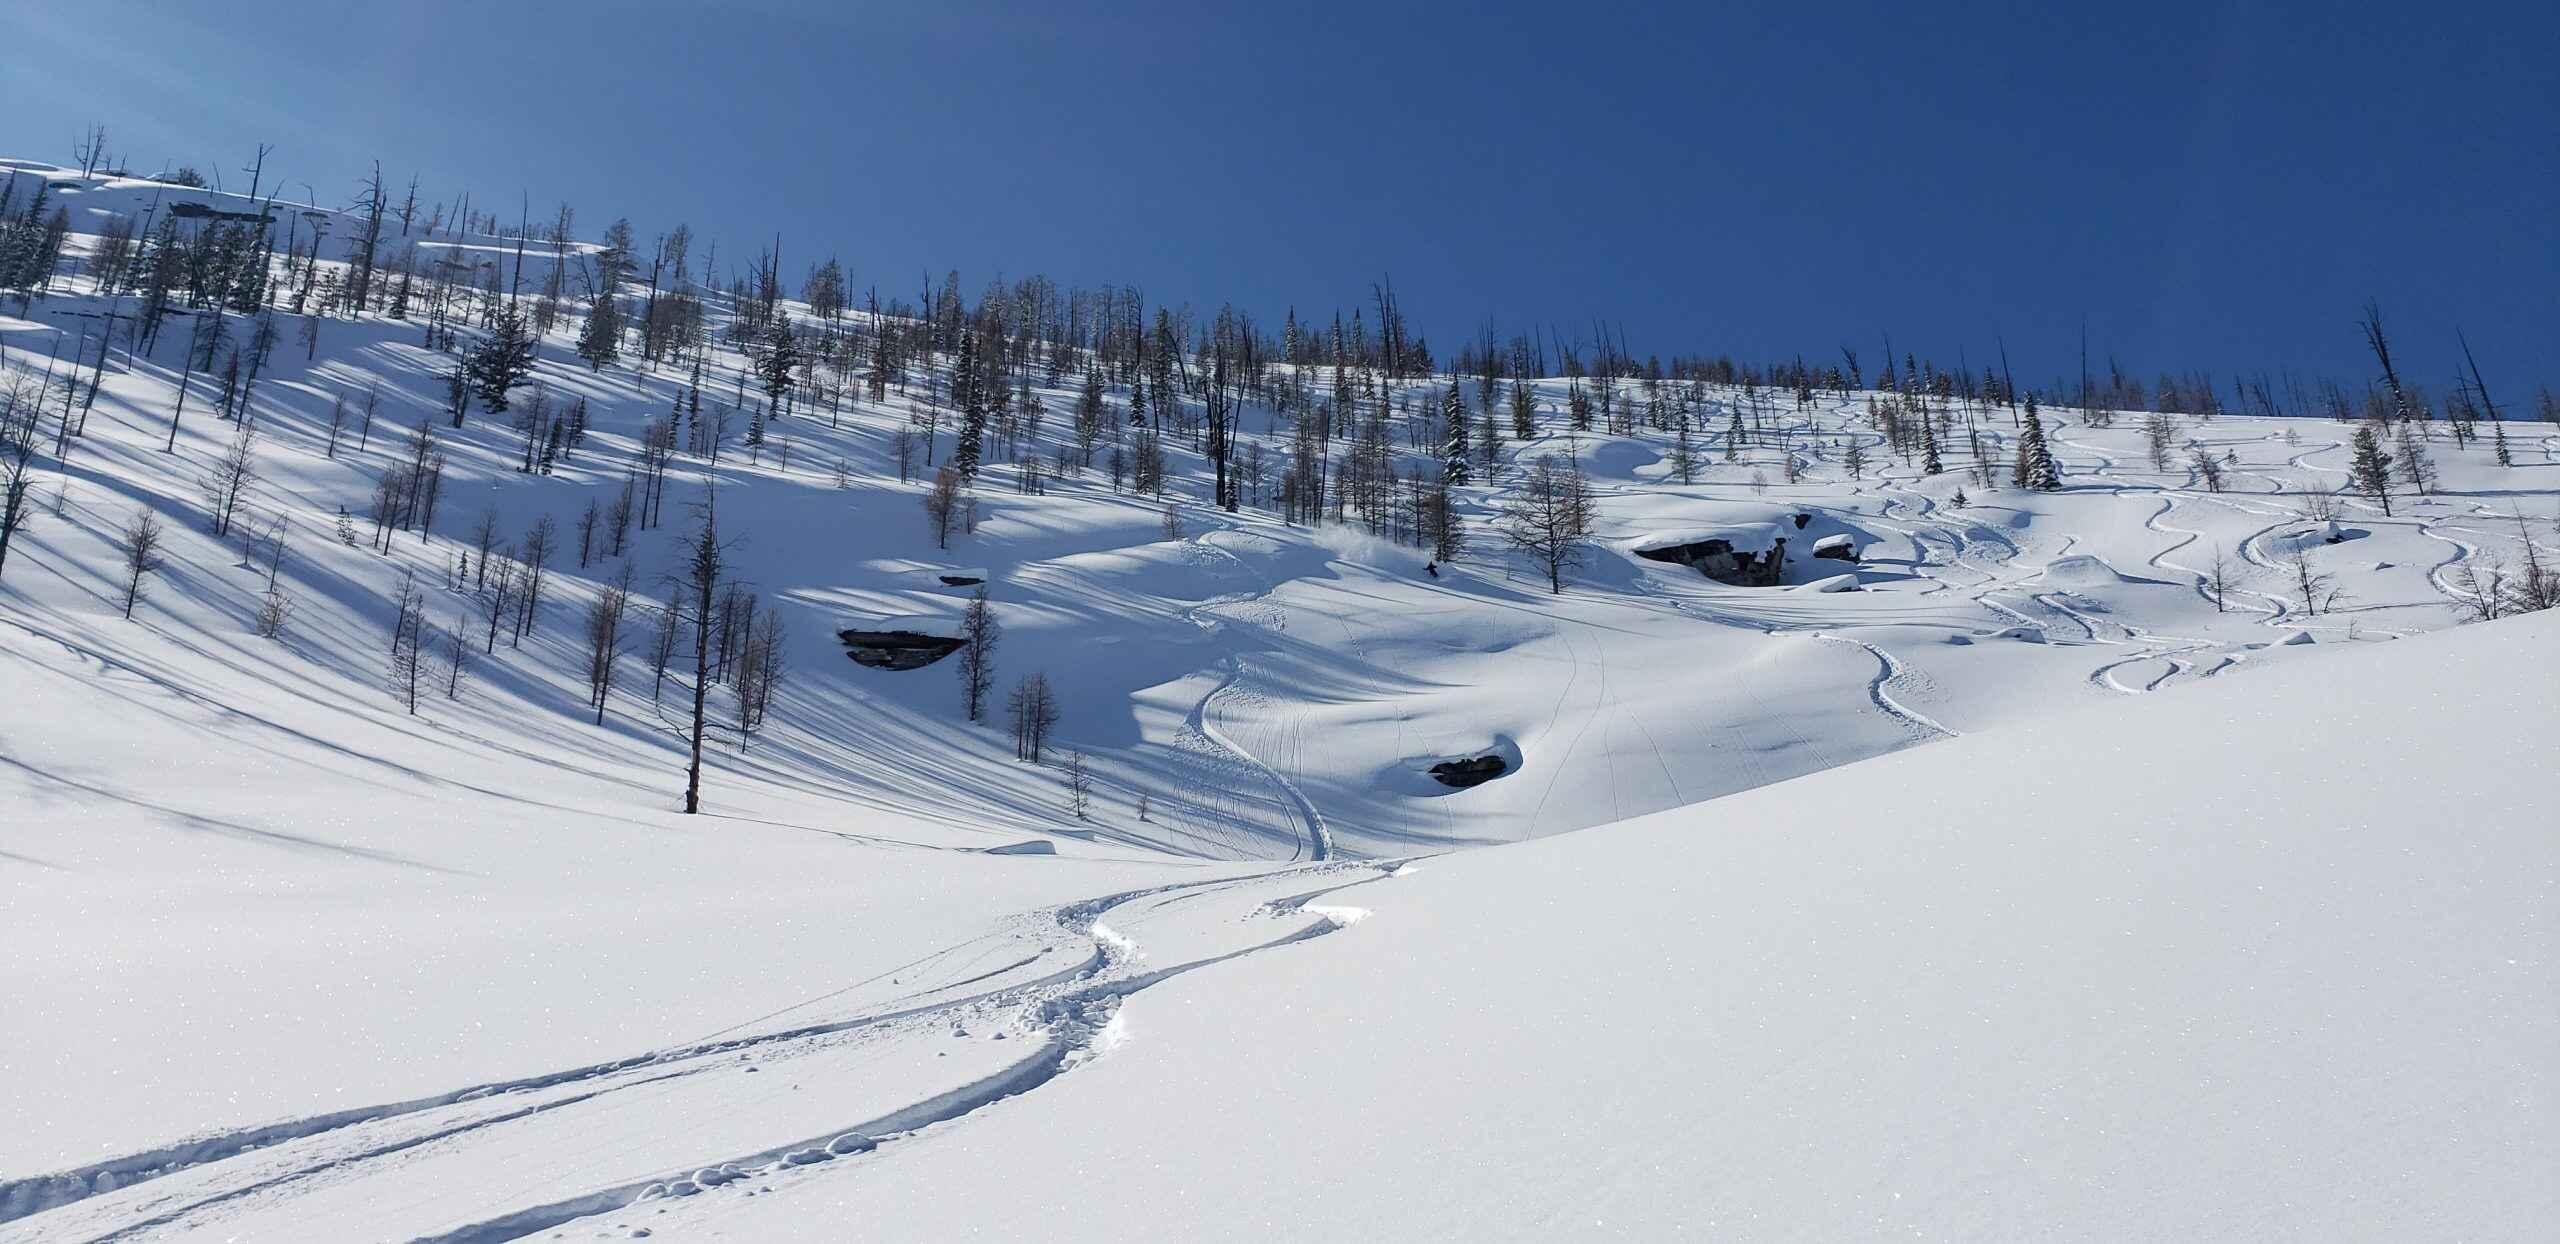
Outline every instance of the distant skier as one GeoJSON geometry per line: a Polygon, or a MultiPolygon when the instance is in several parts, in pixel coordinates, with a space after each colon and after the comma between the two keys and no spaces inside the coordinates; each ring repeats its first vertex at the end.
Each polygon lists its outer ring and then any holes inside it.
{"type": "Polygon", "coordinates": [[[1439,573],[1437,569],[1436,560],[1426,564],[1426,573],[1435,579],[1439,577],[1439,573]]]}

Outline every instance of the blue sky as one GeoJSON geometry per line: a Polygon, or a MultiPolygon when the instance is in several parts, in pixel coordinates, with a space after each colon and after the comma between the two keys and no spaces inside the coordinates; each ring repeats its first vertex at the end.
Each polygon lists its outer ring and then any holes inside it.
{"type": "Polygon", "coordinates": [[[1140,285],[1153,300],[1320,316],[1362,300],[1382,272],[1442,352],[1480,326],[1623,324],[1638,351],[1830,355],[1842,341],[1981,362],[2004,335],[2022,379],[2074,372],[2080,329],[2146,377],[2166,367],[2367,373],[2353,318],[2366,297],[2382,299],[2412,374],[2440,391],[2453,374],[2455,324],[2466,329],[2504,403],[2560,376],[2560,19],[2549,4],[2305,4],[1662,6],[1159,5],[509,3],[181,5],[3,0],[0,17],[0,153],[64,159],[83,124],[99,119],[132,165],[242,166],[262,139],[285,178],[342,202],[371,158],[431,196],[575,204],[584,230],[627,215],[644,237],[681,219],[737,257],[779,231],[791,262],[838,254],[857,280],[911,296],[925,273],[957,267],[972,295],[996,273],[1140,285]]]}

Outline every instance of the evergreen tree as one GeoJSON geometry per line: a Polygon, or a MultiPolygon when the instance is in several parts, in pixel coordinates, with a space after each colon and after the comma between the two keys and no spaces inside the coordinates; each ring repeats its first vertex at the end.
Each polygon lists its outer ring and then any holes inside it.
{"type": "Polygon", "coordinates": [[[761,352],[755,359],[758,376],[768,396],[768,410],[779,413],[781,401],[793,385],[792,372],[799,362],[800,348],[788,314],[776,314],[766,330],[761,352]]]}
{"type": "Polygon", "coordinates": [[[2027,398],[2011,481],[2015,486],[2040,491],[2052,491],[2060,488],[2059,471],[2050,451],[2045,432],[2034,398],[2027,398]]]}
{"type": "Polygon", "coordinates": [[[2391,456],[2381,449],[2380,437],[2372,421],[2359,425],[2353,437],[2350,477],[2355,486],[2379,504],[2387,516],[2392,513],[2389,487],[2391,456]]]}
{"type": "Polygon", "coordinates": [[[962,424],[950,461],[965,479],[974,479],[979,468],[987,421],[987,407],[980,391],[974,332],[964,332],[960,339],[960,347],[952,378],[953,396],[962,408],[962,424]]]}
{"type": "Polygon", "coordinates": [[[1682,484],[1693,484],[1696,478],[1697,460],[1691,436],[1691,425],[1689,417],[1685,413],[1677,417],[1669,461],[1673,476],[1682,484]]]}
{"type": "Polygon", "coordinates": [[[508,391],[522,383],[532,370],[534,345],[522,314],[510,301],[499,306],[492,332],[470,355],[465,363],[474,388],[486,408],[494,414],[508,410],[508,391]]]}
{"type": "Polygon", "coordinates": [[[1074,417],[1072,436],[1077,447],[1080,465],[1090,467],[1095,447],[1103,433],[1107,412],[1102,376],[1096,368],[1087,372],[1074,417]]]}
{"type": "Polygon", "coordinates": [[[590,364],[592,370],[597,370],[618,360],[622,331],[622,317],[616,300],[609,292],[596,298],[577,344],[577,353],[590,364]]]}
{"type": "Polygon", "coordinates": [[[1453,381],[1447,390],[1443,404],[1447,438],[1442,480],[1445,485],[1462,486],[1471,482],[1472,473],[1468,423],[1460,386],[1453,381]]]}

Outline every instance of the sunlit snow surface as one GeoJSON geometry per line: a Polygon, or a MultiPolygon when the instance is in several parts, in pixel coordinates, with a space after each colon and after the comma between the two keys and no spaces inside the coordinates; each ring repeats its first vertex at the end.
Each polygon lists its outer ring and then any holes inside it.
{"type": "MultiPolygon", "coordinates": [[[[2067,488],[2035,495],[1919,471],[1878,446],[1859,399],[1773,400],[1731,462],[1719,439],[1739,390],[1708,390],[1697,484],[1674,481],[1665,435],[1566,435],[1563,380],[1537,382],[1546,433],[1462,495],[1472,550],[1434,578],[1419,553],[1360,532],[1206,509],[1202,459],[1172,437],[1184,536],[1097,471],[1022,497],[1000,452],[980,488],[981,525],[939,550],[888,446],[926,388],[782,419],[763,452],[676,462],[665,523],[626,551],[649,598],[712,477],[738,572],[788,623],[791,681],[758,739],[714,748],[704,817],[682,817],[674,686],[654,710],[641,620],[603,727],[586,707],[581,619],[614,558],[575,559],[579,511],[618,492],[643,422],[674,402],[685,373],[584,368],[565,323],[542,348],[549,397],[590,401],[589,439],[552,478],[525,477],[504,415],[444,426],[440,356],[407,323],[326,321],[309,359],[291,318],[259,392],[257,517],[291,521],[280,583],[299,605],[281,642],[251,632],[265,571],[207,533],[195,480],[228,438],[198,373],[168,455],[185,322],[132,368],[119,342],[63,485],[49,454],[0,585],[0,986],[12,1001],[0,1030],[0,1239],[88,1238],[131,1228],[229,1238],[496,1238],[546,1228],[660,1235],[1482,1236],[2530,1238],[2553,1220],[2552,625],[2544,618],[2462,629],[2465,559],[2559,558],[2560,436],[2510,422],[2511,468],[2436,437],[2437,494],[2339,505],[2336,533],[2299,515],[2300,491],[2341,485],[2349,428],[2321,421],[2182,420],[2179,437],[2231,461],[2224,493],[2149,462],[2139,418],[2050,412],[2067,488]],[[383,687],[390,595],[414,570],[436,627],[481,623],[448,568],[484,509],[512,541],[543,513],[563,524],[540,628],[404,714],[383,687]],[[847,661],[838,627],[956,620],[969,592],[944,575],[983,576],[1004,629],[997,684],[1044,671],[1066,708],[1045,767],[1017,762],[1000,717],[965,726],[950,663],[891,673],[847,661]],[[1575,453],[1599,489],[1599,532],[1560,597],[1491,530],[1524,455],[1575,453]],[[432,541],[363,548],[372,485],[426,419],[452,462],[432,541]],[[1732,589],[1633,551],[1717,531],[1791,540],[1782,586],[1732,589]],[[144,503],[168,524],[168,567],[126,623],[111,536],[144,503]],[[330,399],[380,385],[376,426],[325,456],[330,399]],[[2310,613],[2288,560],[2300,548],[2344,595],[2310,613]],[[1506,772],[1458,791],[1429,767],[1488,755],[1506,772]],[[1063,751],[1092,773],[1090,820],[1069,815],[1063,751]],[[2219,611],[2198,584],[2220,549],[2232,584],[2219,611]],[[1843,533],[1861,550],[1854,568],[1807,554],[1843,533]],[[1811,465],[1793,486],[1775,465],[1782,434],[1811,465]],[[1844,438],[1867,442],[1865,478],[1846,478],[1844,438]]],[[[105,308],[81,278],[0,325],[9,365],[65,371],[105,308]]],[[[81,230],[158,192],[124,182],[65,197],[81,230]]],[[[1242,425],[1279,462],[1288,428],[1257,403],[1242,425]]],[[[1044,454],[1073,410],[1074,371],[1045,400],[1044,454]]],[[[740,356],[718,350],[704,400],[727,401],[740,356]]],[[[2005,462],[2010,412],[1971,415],[2005,462]]]]}

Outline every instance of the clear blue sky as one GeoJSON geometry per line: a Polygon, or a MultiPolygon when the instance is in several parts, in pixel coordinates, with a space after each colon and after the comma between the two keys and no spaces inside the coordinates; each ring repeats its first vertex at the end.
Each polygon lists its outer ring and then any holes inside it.
{"type": "Polygon", "coordinates": [[[1136,283],[1154,300],[1324,315],[1386,272],[1443,355],[1477,325],[1624,323],[1637,350],[1824,355],[1852,339],[1872,366],[1880,339],[1952,362],[1962,346],[1978,366],[2001,332],[2024,380],[2072,372],[2080,327],[2146,377],[2165,367],[2294,367],[2352,378],[2369,372],[2352,319],[2367,296],[2381,298],[2413,375],[2442,392],[2461,323],[2506,402],[2560,376],[2560,20],[2550,3],[1978,5],[1342,5],[627,3],[150,4],[0,0],[0,153],[64,159],[84,123],[104,120],[130,164],[241,167],[261,139],[278,145],[270,167],[341,202],[371,158],[439,198],[469,186],[480,202],[574,203],[584,231],[627,214],[643,236],[682,219],[738,256],[778,231],[791,261],[840,254],[856,281],[913,296],[921,272],[958,268],[972,297],[990,275],[1043,272],[1065,284],[1136,283]]]}

